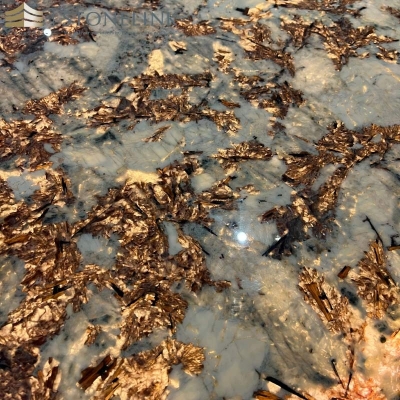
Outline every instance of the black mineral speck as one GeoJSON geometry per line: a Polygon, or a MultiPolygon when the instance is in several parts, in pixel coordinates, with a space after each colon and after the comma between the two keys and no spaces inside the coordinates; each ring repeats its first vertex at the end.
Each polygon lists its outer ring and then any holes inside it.
{"type": "Polygon", "coordinates": [[[355,294],[346,288],[344,287],[342,288],[341,289],[341,294],[346,297],[348,298],[349,302],[353,305],[357,305],[359,300],[359,299],[356,294],[355,294]]]}
{"type": "Polygon", "coordinates": [[[115,83],[120,83],[121,81],[119,77],[115,75],[110,75],[107,77],[110,82],[110,83],[117,84],[115,83]]]}
{"type": "Polygon", "coordinates": [[[386,331],[388,327],[386,322],[382,321],[379,321],[375,323],[374,327],[381,333],[386,331]]]}
{"type": "Polygon", "coordinates": [[[95,139],[95,142],[98,143],[103,143],[109,141],[116,141],[117,139],[115,135],[110,131],[107,131],[105,134],[100,137],[95,139]]]}

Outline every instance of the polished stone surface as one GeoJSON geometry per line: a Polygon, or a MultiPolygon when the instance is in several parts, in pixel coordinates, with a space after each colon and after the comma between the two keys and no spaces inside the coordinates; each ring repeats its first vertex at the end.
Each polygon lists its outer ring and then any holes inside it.
{"type": "MultiPolygon", "coordinates": [[[[95,4],[78,1],[29,1],[30,6],[45,11],[45,24],[40,28],[0,28],[0,399],[114,399],[334,399],[397,399],[399,395],[400,315],[398,285],[400,278],[400,184],[400,127],[399,0],[205,1],[102,1],[95,4]]],[[[2,4],[1,15],[22,2],[2,4]]]]}

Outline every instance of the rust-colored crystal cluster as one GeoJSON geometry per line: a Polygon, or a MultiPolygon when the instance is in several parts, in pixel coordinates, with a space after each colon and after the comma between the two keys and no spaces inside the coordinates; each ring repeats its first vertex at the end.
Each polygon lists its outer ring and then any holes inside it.
{"type": "MultiPolygon", "coordinates": [[[[119,188],[111,189],[88,214],[86,218],[73,223],[66,222],[48,223],[45,216],[50,210],[74,207],[76,200],[71,190],[71,181],[61,169],[50,170],[49,154],[42,149],[45,143],[61,142],[61,134],[44,136],[34,124],[23,121],[3,122],[3,158],[15,162],[16,166],[46,170],[38,190],[26,201],[16,201],[11,190],[3,179],[0,193],[2,217],[0,228],[1,239],[0,254],[17,257],[25,262],[25,274],[21,283],[25,297],[18,307],[9,314],[7,321],[0,331],[1,359],[5,366],[0,372],[2,389],[17,399],[23,399],[31,393],[39,399],[50,399],[55,397],[58,368],[51,359],[46,371],[32,378],[33,366],[38,358],[40,346],[62,329],[67,315],[67,308],[70,303],[74,312],[79,312],[82,305],[89,301],[88,285],[94,285],[99,291],[107,290],[118,299],[121,309],[120,339],[122,351],[158,328],[166,328],[173,332],[184,317],[187,303],[181,296],[170,289],[174,283],[184,281],[192,291],[198,291],[204,284],[213,285],[218,290],[228,287],[230,283],[223,281],[213,282],[206,266],[204,251],[197,241],[184,233],[180,226],[190,221],[206,226],[212,221],[208,212],[214,208],[233,209],[239,195],[229,187],[228,181],[218,182],[208,190],[196,195],[189,181],[199,167],[197,155],[189,155],[181,162],[175,162],[159,171],[158,183],[128,183],[119,188]],[[83,265],[77,242],[83,232],[108,238],[112,235],[118,235],[120,246],[115,266],[110,271],[95,265],[83,265]],[[169,255],[164,220],[176,224],[178,238],[183,250],[173,256],[169,255]],[[22,134],[28,139],[23,143],[15,139],[22,134]],[[40,144],[41,152],[32,151],[40,144]],[[25,163],[21,164],[22,155],[25,163]]],[[[103,382],[98,388],[105,399],[117,390],[133,398],[164,398],[171,366],[182,362],[185,371],[199,374],[204,357],[201,349],[171,339],[149,352],[142,353],[132,358],[105,359],[101,367],[84,370],[80,384],[86,390],[99,376],[103,382]],[[155,387],[154,382],[159,379],[160,383],[155,387]]],[[[48,115],[61,113],[63,104],[83,94],[83,87],[73,84],[41,99],[28,101],[22,112],[35,115],[38,121],[51,121],[48,115]]],[[[86,345],[93,345],[99,332],[99,327],[88,326],[86,345]]]]}
{"type": "Polygon", "coordinates": [[[296,153],[287,156],[284,161],[287,165],[287,170],[282,178],[291,186],[296,189],[296,193],[292,197],[292,203],[287,206],[276,207],[265,212],[261,217],[262,222],[273,220],[276,221],[280,239],[266,251],[265,255],[271,254],[279,259],[282,255],[290,255],[293,251],[295,242],[302,241],[310,237],[310,233],[319,238],[324,238],[331,229],[331,224],[335,216],[335,211],[342,183],[355,165],[374,155],[381,160],[390,147],[400,142],[400,125],[384,127],[373,125],[366,127],[360,132],[347,129],[342,123],[335,123],[329,127],[328,134],[318,141],[315,147],[319,154],[311,154],[306,152],[296,153]],[[313,186],[320,174],[322,169],[328,165],[332,165],[336,167],[334,171],[316,191],[313,186]]]}

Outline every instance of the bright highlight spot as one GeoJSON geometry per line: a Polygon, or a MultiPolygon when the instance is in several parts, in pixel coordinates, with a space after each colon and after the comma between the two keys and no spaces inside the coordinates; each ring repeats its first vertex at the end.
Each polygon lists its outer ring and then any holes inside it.
{"type": "Polygon", "coordinates": [[[50,36],[51,36],[52,32],[51,29],[44,29],[43,33],[45,34],[43,35],[50,36]]]}
{"type": "Polygon", "coordinates": [[[243,232],[238,232],[237,236],[237,240],[241,243],[243,243],[247,241],[247,234],[243,232]]]}

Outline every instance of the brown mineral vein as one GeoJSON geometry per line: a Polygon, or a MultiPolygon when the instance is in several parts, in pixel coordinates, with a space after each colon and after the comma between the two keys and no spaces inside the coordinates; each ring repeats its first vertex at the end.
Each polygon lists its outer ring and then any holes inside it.
{"type": "Polygon", "coordinates": [[[156,131],[153,135],[143,140],[146,142],[156,142],[162,140],[163,137],[165,133],[171,126],[169,125],[167,126],[165,126],[158,129],[156,131]]]}
{"type": "Polygon", "coordinates": [[[233,109],[231,108],[239,108],[241,107],[239,103],[233,102],[223,99],[219,99],[218,101],[222,103],[225,107],[233,109]]]}
{"type": "Polygon", "coordinates": [[[261,143],[255,140],[252,141],[239,143],[240,144],[235,144],[230,148],[219,150],[217,154],[212,157],[218,159],[228,174],[230,174],[236,170],[237,170],[239,163],[246,160],[262,160],[266,161],[272,158],[272,153],[270,149],[266,147],[261,143]]]}
{"type": "Polygon", "coordinates": [[[253,86],[248,89],[244,89],[240,91],[241,96],[251,103],[255,104],[258,108],[262,108],[276,116],[282,119],[286,116],[290,106],[298,106],[302,105],[304,101],[302,96],[302,92],[293,88],[287,81],[280,84],[270,82],[263,86],[253,86]]]}
{"type": "Polygon", "coordinates": [[[85,90],[85,88],[75,82],[71,84],[38,100],[29,100],[25,106],[22,111],[25,114],[32,114],[38,117],[43,116],[47,116],[51,114],[61,114],[63,109],[63,105],[70,101],[76,100],[85,90]]]}
{"type": "Polygon", "coordinates": [[[37,353],[36,349],[29,346],[21,346],[14,349],[0,339],[0,360],[2,368],[0,368],[0,394],[1,392],[5,399],[6,397],[18,400],[23,400],[31,396],[31,387],[30,380],[33,374],[37,357],[37,353]]]}
{"type": "Polygon", "coordinates": [[[0,161],[5,161],[17,156],[16,165],[23,168],[27,165],[33,169],[50,166],[51,162],[48,161],[52,154],[45,149],[45,144],[49,144],[55,152],[59,151],[62,139],[60,134],[52,130],[53,121],[47,117],[52,114],[61,114],[63,111],[63,105],[78,98],[82,94],[85,89],[73,81],[72,84],[37,100],[29,100],[21,111],[26,114],[32,114],[36,117],[33,121],[16,120],[8,122],[0,118],[0,161]]]}
{"type": "Polygon", "coordinates": [[[4,53],[8,62],[13,63],[17,58],[20,54],[28,52],[33,52],[41,48],[47,39],[43,34],[42,30],[38,28],[34,28],[30,29],[28,34],[24,28],[13,28],[8,34],[0,35],[0,51],[4,53]]]}
{"type": "Polygon", "coordinates": [[[283,400],[282,398],[277,396],[270,392],[265,390],[260,390],[256,392],[253,395],[256,400],[283,400]]]}
{"type": "Polygon", "coordinates": [[[349,266],[344,266],[338,274],[338,277],[341,279],[345,279],[348,275],[351,269],[351,267],[349,266]]]}
{"type": "MultiPolygon", "coordinates": [[[[31,238],[31,233],[34,228],[40,226],[46,214],[51,207],[61,207],[71,204],[76,200],[70,188],[72,184],[59,167],[58,169],[46,171],[45,176],[39,183],[40,189],[36,190],[29,199],[29,201],[16,203],[12,201],[13,197],[8,197],[14,207],[4,208],[2,214],[3,222],[0,226],[0,232],[5,235],[5,243],[10,245],[16,243],[21,243],[26,242],[28,238],[31,238]]],[[[0,246],[0,254],[2,251],[2,246],[0,246]]]]}
{"type": "Polygon", "coordinates": [[[134,101],[128,100],[124,97],[120,98],[118,106],[100,105],[87,113],[91,126],[114,124],[122,120],[127,119],[134,121],[135,124],[142,119],[146,119],[154,123],[158,123],[164,121],[175,121],[187,123],[191,121],[198,121],[203,119],[207,119],[215,123],[218,128],[230,134],[237,132],[240,127],[240,121],[235,115],[234,111],[218,111],[209,107],[206,98],[197,103],[193,104],[190,102],[189,93],[190,89],[196,87],[209,87],[212,77],[210,73],[197,74],[191,75],[181,75],[175,74],[161,75],[156,73],[153,75],[143,75],[133,78],[129,85],[135,90],[137,96],[134,101]],[[180,93],[176,95],[172,92],[162,99],[151,100],[150,97],[155,89],[180,89],[180,93]]]}
{"type": "Polygon", "coordinates": [[[82,376],[78,383],[84,390],[88,389],[100,375],[103,380],[107,378],[112,370],[117,366],[117,360],[113,359],[110,355],[105,356],[96,366],[87,368],[82,371],[82,376]]]}
{"type": "Polygon", "coordinates": [[[48,358],[50,359],[45,363],[43,370],[38,371],[37,378],[32,379],[32,400],[56,400],[58,396],[57,392],[59,381],[58,379],[61,374],[59,367],[59,363],[52,358],[48,358]]]}
{"type": "Polygon", "coordinates": [[[220,18],[221,22],[221,29],[235,34],[239,36],[249,59],[254,60],[270,60],[286,70],[294,77],[295,72],[295,68],[292,54],[285,51],[284,43],[279,42],[275,43],[272,39],[270,29],[265,25],[257,21],[238,19],[220,18]]]}
{"type": "Polygon", "coordinates": [[[190,17],[186,19],[177,19],[175,22],[175,26],[180,30],[187,36],[195,36],[208,35],[216,33],[216,29],[209,25],[210,21],[206,21],[204,20],[197,23],[193,23],[193,19],[194,18],[190,17]]]}
{"type": "Polygon", "coordinates": [[[394,50],[387,49],[381,46],[377,46],[377,47],[379,50],[379,52],[375,54],[377,58],[391,63],[395,63],[398,61],[400,53],[396,50],[392,49],[394,50]]]}
{"type": "Polygon", "coordinates": [[[389,246],[388,249],[389,251],[400,250],[400,245],[396,245],[392,246],[389,246]]]}
{"type": "Polygon", "coordinates": [[[359,132],[346,129],[342,123],[335,123],[328,128],[330,132],[317,142],[316,147],[318,154],[312,154],[305,152],[289,155],[284,158],[288,169],[282,177],[288,184],[297,190],[296,194],[292,195],[292,204],[285,207],[275,208],[264,213],[261,217],[261,222],[275,220],[281,239],[270,247],[263,255],[271,254],[278,258],[292,253],[293,249],[292,242],[303,241],[309,237],[309,229],[316,237],[325,238],[331,228],[331,224],[335,217],[335,210],[341,186],[352,168],[372,155],[376,155],[380,161],[392,145],[400,142],[400,125],[382,127],[373,124],[364,128],[359,132]],[[317,190],[312,188],[322,169],[329,164],[337,165],[336,169],[317,190]]]}
{"type": "Polygon", "coordinates": [[[112,359],[110,356],[106,356],[102,361],[93,367],[90,367],[82,371],[82,377],[79,383],[83,389],[87,389],[93,384],[96,379],[100,378],[96,398],[109,399],[114,394],[134,400],[140,400],[145,398],[151,400],[165,400],[167,395],[168,375],[171,370],[173,365],[182,364],[184,371],[189,374],[199,374],[202,369],[202,365],[204,361],[204,355],[202,349],[191,344],[185,344],[174,340],[168,339],[159,345],[151,350],[142,352],[127,358],[112,359]]]}
{"type": "Polygon", "coordinates": [[[176,329],[177,325],[183,321],[186,309],[188,305],[186,301],[182,299],[179,294],[172,293],[166,285],[163,289],[161,285],[153,286],[151,282],[147,283],[144,282],[143,286],[133,290],[129,294],[132,299],[135,299],[134,303],[127,307],[122,312],[123,321],[121,328],[120,336],[123,340],[122,349],[126,349],[132,344],[136,342],[143,337],[149,334],[159,327],[169,327],[173,333],[176,329]]]}
{"type": "Polygon", "coordinates": [[[282,28],[288,32],[293,37],[296,47],[302,47],[311,34],[318,34],[322,39],[325,47],[337,70],[341,70],[343,66],[347,64],[350,57],[357,57],[361,58],[370,56],[368,53],[361,54],[358,50],[371,44],[389,43],[395,41],[393,38],[377,35],[373,27],[369,26],[354,28],[349,20],[345,18],[341,18],[330,26],[324,25],[320,22],[307,23],[299,17],[289,20],[283,20],[281,24],[282,28]]]}
{"type": "Polygon", "coordinates": [[[255,49],[247,51],[248,59],[255,60],[262,60],[267,59],[271,60],[281,67],[287,69],[292,76],[296,75],[295,74],[295,68],[292,54],[286,52],[282,49],[273,49],[272,47],[266,46],[251,39],[248,39],[255,45],[255,49]]]}
{"type": "MultiPolygon", "coordinates": [[[[214,57],[213,59],[217,61],[218,65],[218,70],[219,70],[227,74],[231,72],[232,71],[231,66],[231,62],[232,62],[234,58],[233,54],[229,51],[226,51],[221,49],[217,49],[214,53],[214,57]]],[[[228,108],[233,108],[240,107],[240,105],[235,106],[229,105],[228,106],[229,102],[225,100],[218,100],[228,108]]]]}
{"type": "Polygon", "coordinates": [[[87,335],[87,337],[85,341],[85,345],[89,346],[93,344],[96,340],[97,337],[102,330],[102,327],[98,325],[96,326],[90,326],[86,329],[87,335]]]}
{"type": "MultiPolygon", "coordinates": [[[[202,246],[193,238],[184,234],[177,224],[178,239],[183,249],[177,255],[168,255],[168,240],[163,227],[163,221],[169,221],[175,224],[186,222],[195,222],[207,227],[211,220],[208,215],[210,210],[216,208],[233,209],[240,195],[229,186],[229,178],[216,183],[210,189],[196,195],[190,184],[191,176],[199,167],[197,155],[188,153],[182,162],[175,162],[159,170],[159,183],[128,183],[119,188],[110,189],[107,195],[98,199],[98,204],[88,214],[87,218],[70,225],[66,222],[54,224],[44,224],[44,217],[50,207],[72,204],[76,201],[70,189],[71,183],[62,170],[46,172],[39,189],[28,200],[16,203],[12,198],[12,193],[4,181],[0,181],[0,194],[4,197],[3,205],[16,207],[4,219],[0,229],[6,240],[0,249],[3,253],[16,256],[25,261],[26,273],[21,283],[26,296],[17,309],[11,312],[6,323],[0,330],[1,345],[11,349],[26,346],[35,349],[63,329],[68,304],[72,304],[74,312],[79,312],[81,306],[89,300],[88,285],[93,283],[97,290],[111,290],[121,305],[120,335],[122,349],[126,348],[158,328],[167,328],[173,333],[184,318],[187,302],[170,288],[174,282],[185,281],[191,290],[196,291],[206,284],[215,286],[217,291],[229,287],[229,282],[212,280],[206,265],[202,246]],[[81,266],[81,256],[77,244],[78,236],[84,232],[110,237],[113,233],[118,236],[121,247],[114,270],[106,270],[94,265],[81,266]]],[[[98,368],[85,371],[80,384],[86,390],[100,375],[103,380],[110,374],[121,380],[128,373],[125,368],[130,362],[110,359],[98,368]]],[[[191,345],[180,345],[174,354],[174,363],[182,362],[186,370],[192,373],[200,372],[203,359],[202,351],[191,345]]],[[[131,380],[110,382],[104,389],[104,398],[110,398],[114,392],[125,390],[131,395],[135,389],[131,380]]],[[[53,395],[52,386],[57,375],[57,366],[45,381],[44,375],[39,374],[39,393],[45,398],[53,395]],[[50,391],[44,394],[43,387],[50,391]]],[[[101,327],[88,326],[86,345],[94,344],[101,327]]],[[[165,391],[153,391],[150,380],[147,392],[156,399],[165,391]]],[[[166,365],[165,374],[166,378],[170,368],[166,365]]],[[[23,390],[22,380],[18,390],[23,390]]],[[[31,108],[37,109],[36,102],[31,108]]]]}
{"type": "Polygon", "coordinates": [[[52,121],[43,116],[32,121],[15,121],[7,122],[4,120],[0,120],[0,160],[5,161],[17,156],[16,165],[22,167],[29,166],[30,168],[35,169],[40,166],[50,166],[51,162],[48,161],[52,154],[45,149],[45,144],[49,144],[55,152],[59,151],[62,140],[61,135],[51,129],[52,121]]]}
{"type": "Polygon", "coordinates": [[[394,8],[389,6],[385,6],[384,8],[383,6],[383,10],[387,11],[394,16],[399,19],[400,19],[400,9],[394,8]]]}
{"type": "MultiPolygon", "coordinates": [[[[29,54],[42,49],[44,44],[48,40],[44,34],[42,29],[38,28],[30,28],[28,32],[25,28],[11,28],[10,32],[0,36],[0,51],[4,53],[6,61],[11,64],[17,60],[17,58],[23,54],[29,54]]],[[[73,45],[83,41],[88,41],[93,40],[92,34],[86,23],[81,21],[78,23],[75,17],[72,24],[67,26],[60,24],[52,27],[52,34],[49,40],[64,45],[73,45]]]]}
{"type": "Polygon", "coordinates": [[[36,376],[33,374],[37,357],[38,349],[26,346],[21,346],[13,350],[6,346],[0,345],[0,361],[1,365],[0,372],[0,396],[5,399],[22,400],[29,398],[36,400],[55,400],[56,398],[58,383],[57,379],[60,374],[58,363],[51,358],[44,364],[43,370],[39,370],[36,376]]]}
{"type": "Polygon", "coordinates": [[[313,308],[325,322],[330,330],[335,333],[342,332],[349,335],[352,331],[350,322],[352,317],[348,304],[348,299],[340,295],[335,288],[326,283],[324,277],[319,275],[316,269],[304,268],[299,278],[300,280],[299,286],[301,291],[305,294],[305,301],[310,304],[313,308]]]}
{"type": "Polygon", "coordinates": [[[396,284],[386,266],[387,262],[382,241],[378,240],[371,242],[369,251],[365,252],[365,256],[358,263],[359,273],[353,273],[351,277],[352,281],[356,284],[358,295],[367,303],[366,308],[370,317],[378,319],[382,318],[389,307],[399,303],[400,298],[398,285],[396,284]]]}
{"type": "Polygon", "coordinates": [[[366,378],[362,373],[358,372],[357,374],[350,373],[348,382],[347,386],[344,391],[340,384],[335,388],[330,388],[327,392],[327,396],[332,399],[339,400],[344,400],[348,399],[361,400],[366,399],[365,394],[366,392],[369,400],[387,400],[387,397],[379,386],[377,381],[373,378],[366,378]]]}

